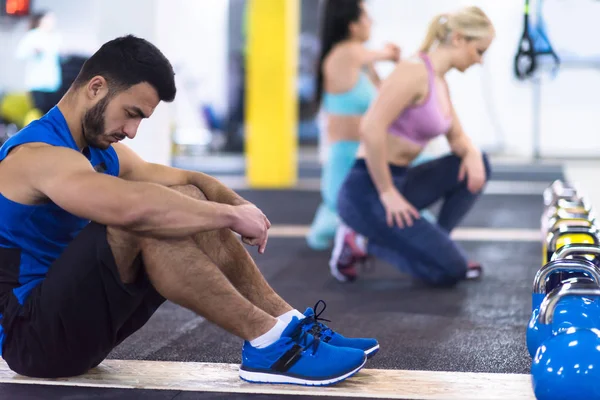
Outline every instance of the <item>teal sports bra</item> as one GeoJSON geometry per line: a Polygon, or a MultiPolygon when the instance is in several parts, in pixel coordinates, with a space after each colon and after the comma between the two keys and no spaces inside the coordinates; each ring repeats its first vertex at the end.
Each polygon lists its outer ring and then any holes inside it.
{"type": "Polygon", "coordinates": [[[351,90],[341,93],[325,93],[323,97],[323,107],[325,111],[331,114],[344,115],[363,115],[369,107],[376,94],[376,88],[365,72],[361,70],[358,80],[351,90]]]}

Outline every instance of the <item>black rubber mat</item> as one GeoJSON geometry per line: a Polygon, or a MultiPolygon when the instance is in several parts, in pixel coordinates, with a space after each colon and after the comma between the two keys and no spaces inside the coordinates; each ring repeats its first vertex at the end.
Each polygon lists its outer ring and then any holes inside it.
{"type": "MultiPolygon", "coordinates": [[[[539,226],[543,205],[543,199],[541,195],[483,195],[464,219],[460,226],[475,227],[502,228],[534,228],[539,226]]],[[[294,190],[265,190],[259,191],[241,190],[237,193],[260,207],[273,224],[292,224],[309,225],[312,221],[315,212],[321,200],[321,195],[317,192],[294,190]]],[[[435,213],[439,209],[439,205],[435,205],[431,208],[435,213]]]]}
{"type": "MultiPolygon", "coordinates": [[[[380,341],[381,351],[367,364],[367,368],[506,373],[529,373],[530,361],[525,344],[525,328],[531,313],[531,284],[541,259],[541,244],[534,242],[465,242],[461,243],[471,258],[483,263],[485,273],[482,281],[462,283],[453,289],[432,289],[412,280],[383,262],[376,262],[373,269],[361,272],[360,280],[353,284],[340,284],[330,277],[327,265],[329,253],[308,250],[303,238],[270,238],[267,254],[259,255],[251,250],[265,276],[277,291],[292,305],[302,311],[322,298],[328,305],[323,317],[331,320],[330,326],[349,336],[373,336],[380,341]]],[[[190,312],[167,302],[144,327],[111,353],[109,358],[178,361],[194,361],[240,363],[241,341],[190,312]]],[[[269,396],[169,391],[153,391],[0,384],[0,399],[165,399],[276,399],[284,396],[269,396]]],[[[484,195],[461,226],[472,227],[538,229],[542,205],[541,196],[484,195]]],[[[318,193],[295,191],[241,191],[243,195],[263,209],[275,224],[309,224],[320,199],[318,193]]],[[[495,179],[551,181],[562,176],[560,171],[544,166],[534,166],[520,171],[495,169],[495,179]]],[[[292,399],[311,399],[305,396],[286,397],[292,399]]]]}
{"type": "MultiPolygon", "coordinates": [[[[562,167],[558,165],[545,165],[541,164],[537,165],[522,164],[520,165],[494,165],[491,179],[495,180],[514,181],[522,181],[551,182],[556,179],[563,179],[562,167]]],[[[227,176],[245,176],[245,167],[224,168],[219,164],[213,164],[202,160],[202,158],[193,159],[187,158],[175,158],[172,162],[173,166],[180,168],[201,171],[212,175],[227,176]]],[[[321,169],[318,165],[309,163],[300,163],[298,169],[298,177],[303,178],[315,178],[321,176],[321,169]]]]}
{"type": "Polygon", "coordinates": [[[549,184],[556,179],[564,179],[564,175],[562,173],[558,173],[551,170],[529,171],[528,170],[516,171],[497,169],[497,167],[494,171],[491,179],[497,181],[509,181],[544,182],[549,184]]]}
{"type": "MultiPolygon", "coordinates": [[[[279,263],[277,267],[271,265],[267,278],[277,291],[291,304],[302,311],[320,299],[328,302],[325,317],[332,320],[331,326],[349,336],[363,335],[376,337],[380,342],[383,350],[367,364],[371,368],[509,373],[527,373],[531,363],[524,344],[525,329],[530,313],[531,283],[540,261],[541,245],[536,243],[483,243],[471,242],[462,244],[472,258],[482,262],[485,268],[485,278],[478,282],[465,282],[453,289],[430,289],[402,275],[391,266],[378,262],[373,270],[364,273],[356,284],[340,284],[330,277],[327,268],[327,254],[307,250],[300,239],[272,239],[269,249],[285,250],[286,258],[274,254],[270,251],[256,259],[279,263]]],[[[205,322],[189,325],[190,315],[175,312],[179,307],[169,303],[141,330],[125,342],[111,354],[109,358],[240,363],[241,341],[211,324],[205,322]],[[151,353],[147,351],[149,342],[154,347],[151,353]],[[180,329],[187,324],[189,329],[180,329]]]]}

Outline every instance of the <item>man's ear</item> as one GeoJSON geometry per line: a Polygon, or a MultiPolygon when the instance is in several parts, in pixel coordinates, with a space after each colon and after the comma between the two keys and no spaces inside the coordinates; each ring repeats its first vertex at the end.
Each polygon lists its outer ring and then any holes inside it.
{"type": "Polygon", "coordinates": [[[108,85],[104,77],[99,75],[93,77],[86,86],[86,93],[89,99],[92,100],[103,97],[108,93],[108,85]]]}

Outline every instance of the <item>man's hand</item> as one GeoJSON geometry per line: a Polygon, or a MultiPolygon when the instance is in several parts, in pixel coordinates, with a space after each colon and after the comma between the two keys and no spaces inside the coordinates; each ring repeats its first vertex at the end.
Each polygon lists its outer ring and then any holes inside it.
{"type": "Polygon", "coordinates": [[[467,187],[470,192],[475,193],[479,192],[483,187],[486,181],[486,175],[485,168],[481,152],[475,149],[471,149],[468,153],[464,155],[460,166],[458,178],[459,182],[461,182],[467,178],[467,187]]]}
{"type": "Polygon", "coordinates": [[[258,246],[258,250],[260,254],[264,254],[268,239],[268,230],[271,226],[270,222],[263,212],[254,205],[250,203],[234,207],[235,216],[235,220],[231,228],[234,232],[238,233],[242,237],[242,241],[247,244],[253,246],[258,246]]]}

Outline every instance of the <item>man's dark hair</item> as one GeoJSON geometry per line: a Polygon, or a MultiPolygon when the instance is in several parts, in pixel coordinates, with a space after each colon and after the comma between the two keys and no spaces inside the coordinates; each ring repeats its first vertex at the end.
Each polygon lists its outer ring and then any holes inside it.
{"type": "Polygon", "coordinates": [[[171,64],[161,51],[151,43],[144,39],[128,35],[107,42],[85,62],[79,74],[73,83],[73,87],[78,88],[84,85],[95,76],[105,77],[112,95],[125,90],[139,83],[146,82],[155,88],[161,101],[170,102],[174,100],[176,93],[176,89],[174,77],[175,73],[171,64]]]}

